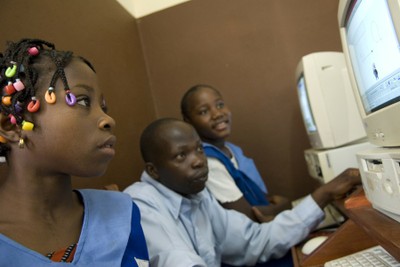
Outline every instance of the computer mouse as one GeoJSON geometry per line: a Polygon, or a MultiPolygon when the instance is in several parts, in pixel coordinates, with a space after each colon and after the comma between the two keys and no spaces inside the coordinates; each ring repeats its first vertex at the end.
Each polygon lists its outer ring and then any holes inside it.
{"type": "Polygon", "coordinates": [[[307,241],[306,242],[303,246],[301,250],[302,253],[306,255],[308,255],[310,254],[325,241],[328,237],[329,236],[318,236],[313,238],[312,238],[307,241]]]}

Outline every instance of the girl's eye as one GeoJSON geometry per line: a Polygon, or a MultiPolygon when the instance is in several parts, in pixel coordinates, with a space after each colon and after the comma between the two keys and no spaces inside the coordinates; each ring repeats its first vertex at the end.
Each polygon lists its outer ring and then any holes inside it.
{"type": "Polygon", "coordinates": [[[76,103],[83,106],[88,107],[90,107],[91,104],[90,99],[89,97],[85,96],[79,96],[77,97],[77,101],[76,103]]]}
{"type": "Polygon", "coordinates": [[[208,110],[204,109],[199,111],[199,115],[206,115],[208,112],[208,110]]]}
{"type": "Polygon", "coordinates": [[[224,108],[224,102],[221,102],[217,103],[217,108],[220,109],[224,108]]]}

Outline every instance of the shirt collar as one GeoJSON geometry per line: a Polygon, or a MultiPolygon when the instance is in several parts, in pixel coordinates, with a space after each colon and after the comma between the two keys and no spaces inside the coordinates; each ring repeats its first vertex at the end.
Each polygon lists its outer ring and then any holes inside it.
{"type": "Polygon", "coordinates": [[[169,211],[171,212],[175,219],[178,219],[180,213],[188,208],[183,208],[183,206],[196,207],[199,205],[204,196],[205,190],[197,194],[193,195],[189,197],[184,197],[165,186],[153,178],[144,171],[142,172],[141,179],[142,182],[150,184],[157,189],[158,192],[164,197],[169,211]]]}

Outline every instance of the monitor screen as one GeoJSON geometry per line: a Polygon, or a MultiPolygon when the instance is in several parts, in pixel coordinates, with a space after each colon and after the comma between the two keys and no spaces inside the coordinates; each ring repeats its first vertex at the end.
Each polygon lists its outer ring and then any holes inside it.
{"type": "Polygon", "coordinates": [[[359,0],[353,2],[348,10],[345,26],[347,29],[346,33],[349,56],[353,66],[354,75],[356,80],[364,109],[366,114],[377,111],[400,100],[400,50],[399,41],[392,21],[392,17],[387,2],[382,0],[376,1],[363,1],[359,0]]]}
{"type": "Polygon", "coordinates": [[[316,124],[315,124],[310,105],[305,82],[304,76],[302,73],[297,84],[298,94],[300,106],[306,129],[308,133],[316,132],[317,130],[316,124]]]}

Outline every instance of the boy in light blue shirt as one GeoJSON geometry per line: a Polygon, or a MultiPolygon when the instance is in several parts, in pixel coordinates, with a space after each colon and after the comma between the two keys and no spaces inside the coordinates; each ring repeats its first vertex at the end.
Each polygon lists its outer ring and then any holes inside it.
{"type": "MultiPolygon", "coordinates": [[[[256,223],[243,214],[236,211],[224,209],[205,187],[208,173],[207,161],[200,138],[191,125],[177,119],[159,119],[149,125],[142,134],[140,143],[142,156],[145,162],[145,169],[140,182],[135,183],[123,191],[130,194],[141,211],[142,226],[144,230],[148,247],[151,266],[198,267],[220,267],[222,262],[234,265],[252,265],[285,255],[291,247],[303,240],[321,221],[324,215],[322,208],[335,198],[343,195],[361,182],[357,171],[347,171],[331,182],[322,186],[292,210],[285,211],[276,216],[274,220],[268,223],[256,223]]],[[[261,221],[265,220],[264,216],[254,207],[255,214],[261,221]]]]}

